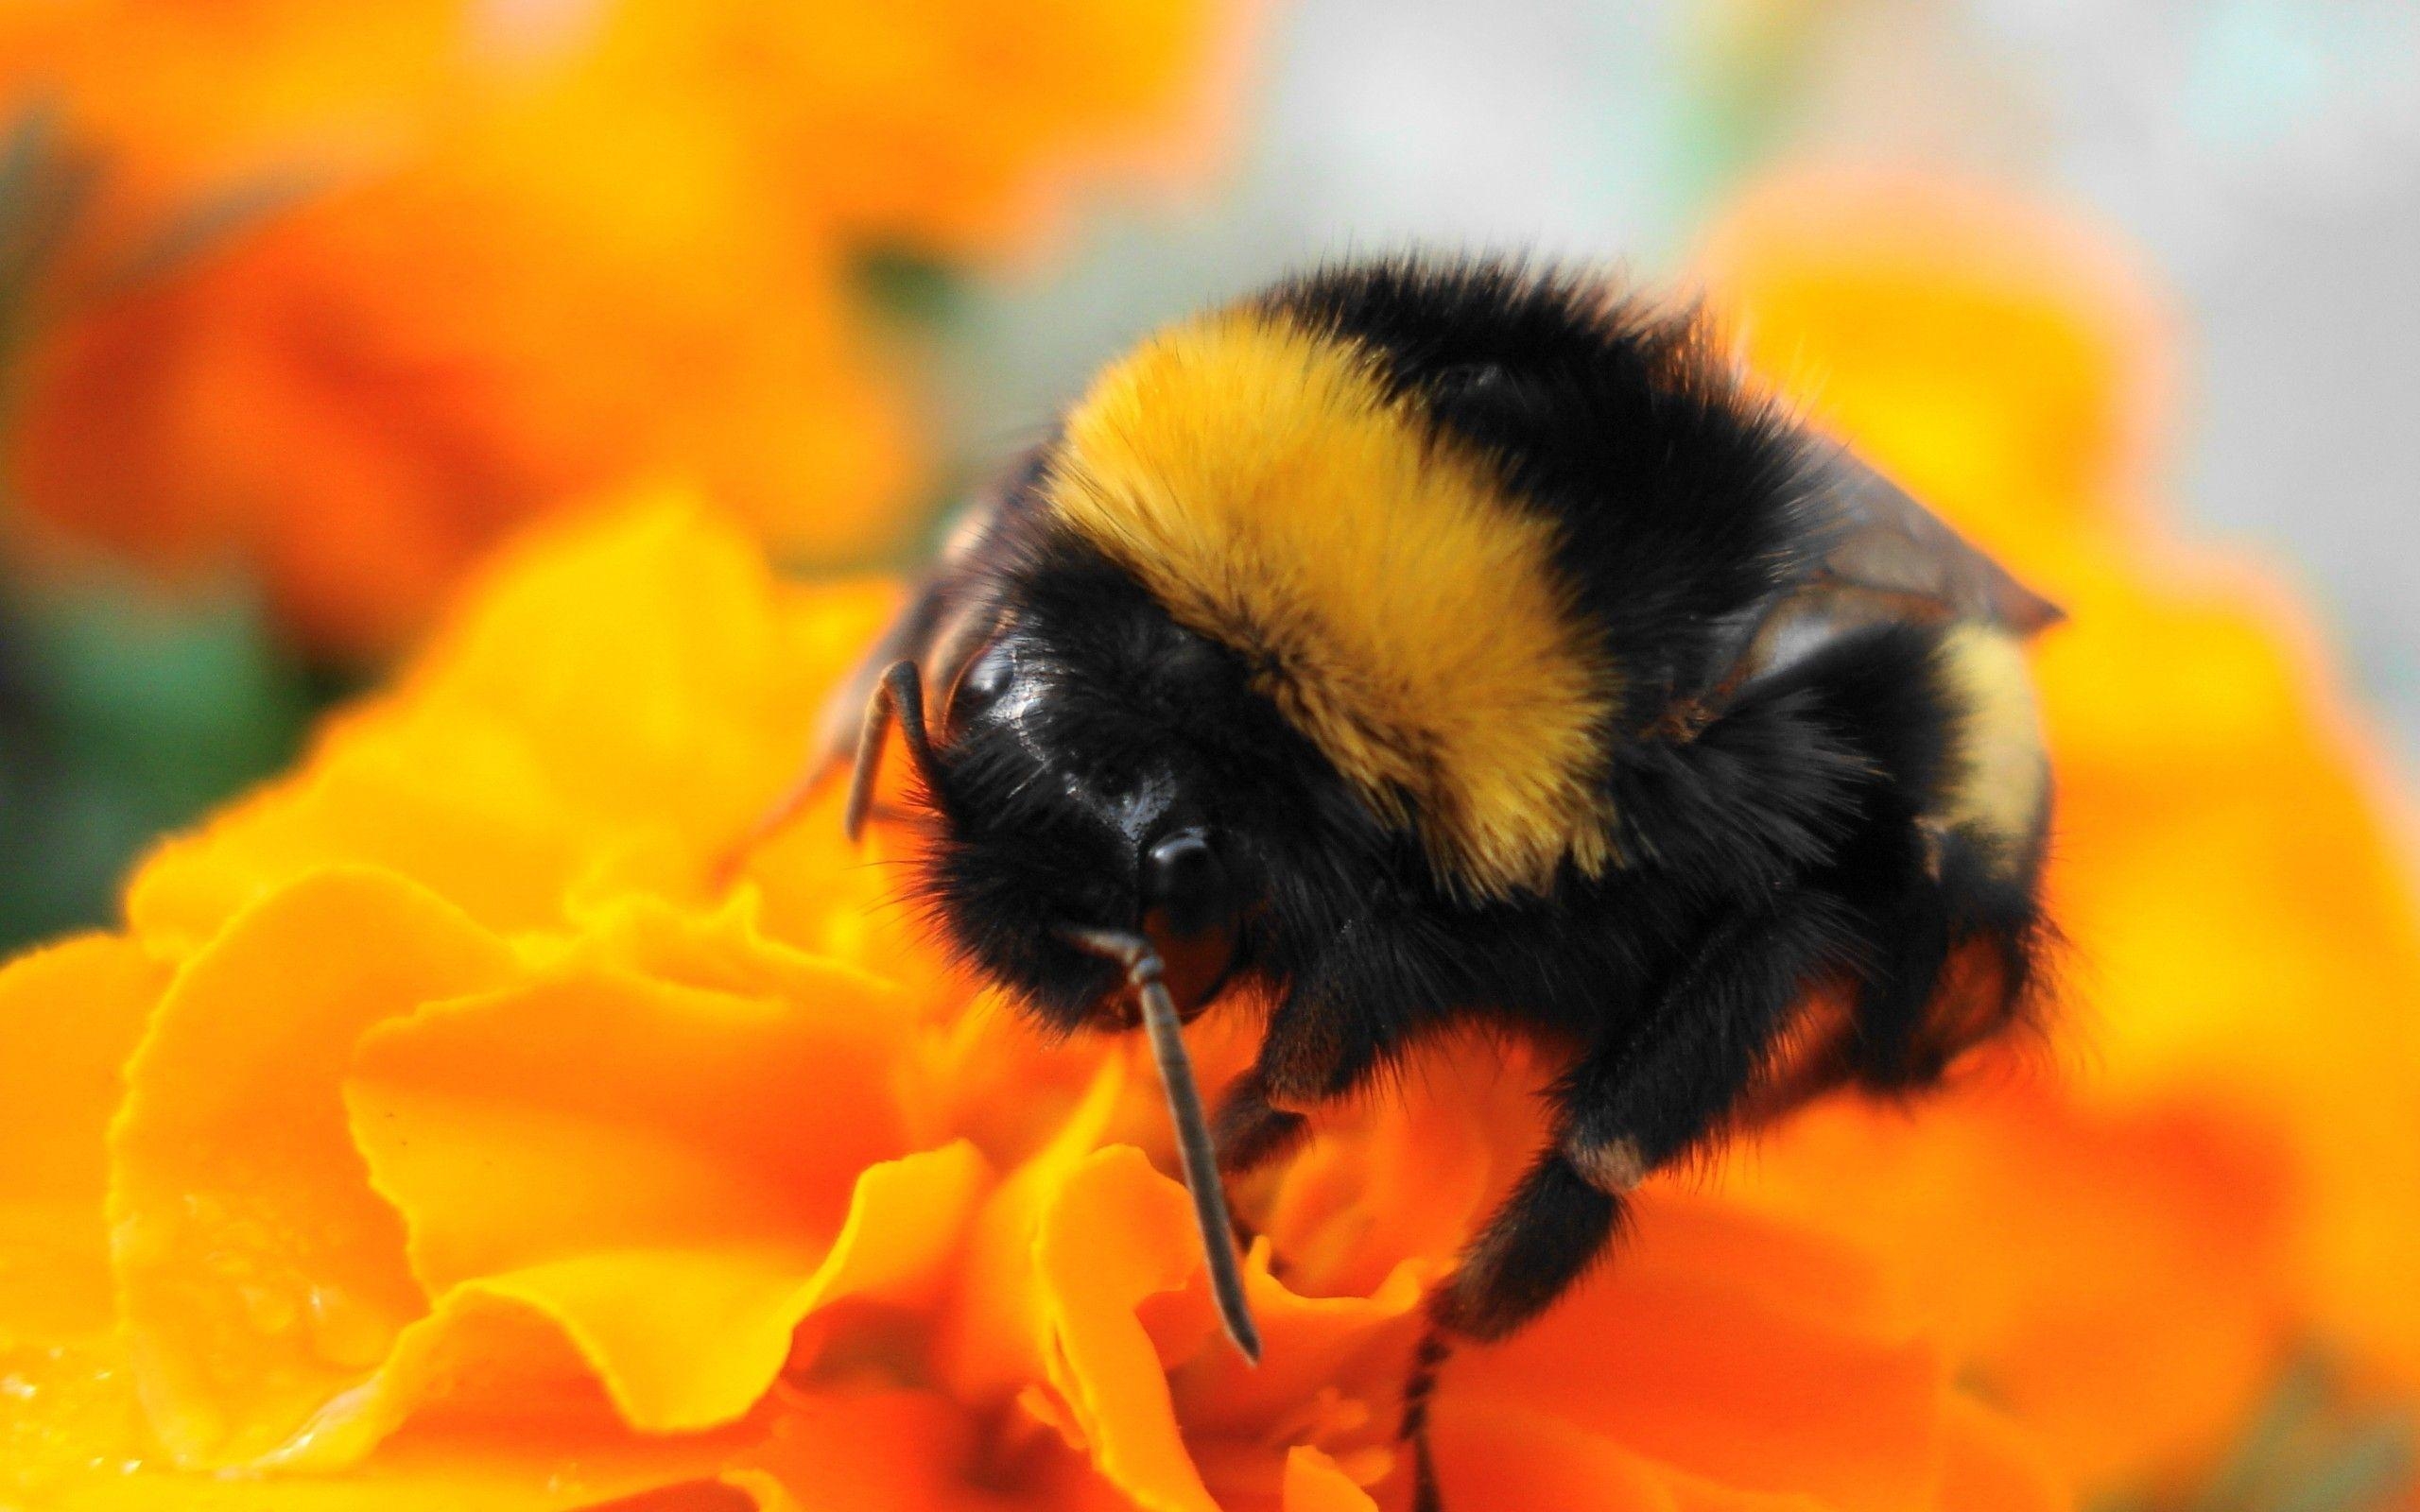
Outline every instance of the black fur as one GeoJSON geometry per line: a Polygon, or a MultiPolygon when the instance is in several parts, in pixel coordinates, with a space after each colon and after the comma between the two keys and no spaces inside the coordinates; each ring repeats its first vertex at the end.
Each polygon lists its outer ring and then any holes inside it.
{"type": "Polygon", "coordinates": [[[1211,836],[1228,889],[1195,1012],[1225,983],[1253,983],[1273,1005],[1256,1067],[1230,1089],[1218,1126],[1231,1171],[1280,1156],[1306,1133],[1302,1110],[1365,1086],[1422,1037],[1478,1022],[1563,1047],[1572,1069],[1556,1086],[1548,1146],[1431,1303],[1442,1334],[1497,1338],[1537,1314],[1606,1251],[1625,1214],[1609,1151],[1653,1169],[1699,1153],[1733,1121],[1821,984],[1853,984],[1856,1006],[1825,1074],[1895,1091],[1931,1083],[1957,1053],[2017,1018],[2040,944],[2035,852],[2009,858],[1927,827],[1962,717],[1940,663],[1942,623],[1889,623],[1848,635],[1780,672],[1724,689],[1726,628],[1789,592],[1822,557],[1829,528],[1807,439],[1712,361],[1693,321],[1614,299],[1599,283],[1496,265],[1403,262],[1322,272],[1265,295],[1264,306],[1368,350],[1408,403],[1497,460],[1510,493],[1558,522],[1561,568],[1623,679],[1623,701],[1604,737],[1622,864],[1594,878],[1567,868],[1549,896],[1477,902],[1440,881],[1416,836],[1376,816],[1263,696],[1237,653],[1182,629],[1135,581],[1033,505],[1049,467],[1028,468],[970,560],[1012,661],[1011,692],[982,707],[935,710],[945,815],[919,889],[950,941],[1060,1030],[1116,1022],[1115,969],[1058,942],[1058,925],[1151,929],[1137,867],[1151,843],[1181,829],[1211,836]],[[1703,720],[1659,733],[1673,707],[1722,691],[1703,720]]]}

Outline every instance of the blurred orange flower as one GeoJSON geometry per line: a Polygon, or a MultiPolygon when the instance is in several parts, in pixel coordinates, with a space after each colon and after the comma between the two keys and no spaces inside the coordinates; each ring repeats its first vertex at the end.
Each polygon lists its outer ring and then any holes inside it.
{"type": "Polygon", "coordinates": [[[881,6],[749,0],[619,0],[603,26],[599,54],[647,87],[715,95],[741,120],[741,137],[770,163],[784,204],[846,240],[911,246],[929,254],[980,258],[1026,250],[1059,222],[1067,192],[1085,180],[1113,174],[1125,182],[1175,180],[1201,172],[1220,140],[1258,4],[1210,4],[1203,0],[923,0],[881,6]]]}
{"type": "MultiPolygon", "coordinates": [[[[1341,1512],[1404,1504],[1409,1476],[1391,1433],[1423,1290],[1539,1138],[1532,1068],[1462,1047],[1415,1067],[1409,1094],[1334,1119],[1301,1162],[1251,1194],[1262,1235],[1248,1270],[1268,1355],[1248,1368],[1219,1335],[1150,1072],[1124,1040],[1050,1044],[903,932],[883,835],[870,858],[841,845],[829,803],[764,852],[728,902],[712,902],[708,871],[786,778],[811,712],[891,605],[888,589],[780,589],[736,531],[689,503],[658,499],[537,538],[502,563],[398,689],[339,719],[301,771],[156,853],[130,886],[127,933],[61,944],[0,973],[0,1085],[24,1133],[0,1151],[0,1497],[74,1509],[160,1505],[581,1507],[653,1491],[647,1507],[1142,1507],[1341,1512]]],[[[1908,1324],[1866,1259],[1733,1203],[1657,1191],[1623,1260],[1514,1343],[1457,1357],[1436,1400],[1436,1452],[1453,1506],[2053,1510],[2066,1499],[2024,1434],[1952,1383],[1945,1352],[1908,1324]]],[[[1242,1066],[1250,1025],[1219,1017],[1193,1032],[1208,1076],[1242,1066]]]]}
{"type": "Polygon", "coordinates": [[[73,134],[104,149],[112,173],[147,199],[171,199],[252,177],[332,170],[406,143],[475,65],[475,7],[464,0],[387,0],[375,7],[331,7],[305,0],[224,0],[202,6],[173,0],[23,0],[0,9],[0,96],[12,113],[31,104],[60,112],[73,134]]]}
{"type": "Polygon", "coordinates": [[[998,252],[1043,228],[1063,180],[1085,166],[1198,164],[1241,30],[1206,0],[1030,8],[952,2],[912,9],[613,0],[518,21],[454,2],[380,9],[374,22],[263,0],[215,8],[60,2],[0,20],[0,99],[56,102],[79,146],[118,175],[67,266],[53,270],[23,375],[9,480],[31,512],[68,533],[174,570],[237,560],[259,570],[289,624],[320,644],[357,655],[396,646],[477,552],[527,517],[637,475],[694,476],[786,558],[828,563],[880,556],[912,529],[916,441],[900,400],[896,354],[880,350],[852,282],[856,258],[897,243],[960,257],[998,252]],[[179,256],[145,252],[182,225],[179,256]]]}
{"type": "Polygon", "coordinates": [[[848,556],[886,544],[901,526],[911,444],[903,408],[849,302],[838,249],[790,241],[708,161],[659,175],[632,170],[626,193],[562,181],[570,141],[604,135],[622,113],[557,95],[451,142],[439,155],[309,197],[68,321],[29,354],[13,462],[24,503],[44,519],[142,558],[186,568],[237,554],[262,570],[287,623],[324,646],[372,652],[402,641],[477,553],[545,503],[648,471],[684,468],[715,481],[729,506],[785,547],[848,556]]]}
{"type": "Polygon", "coordinates": [[[1822,1108],[1736,1166],[1733,1191],[1890,1255],[1898,1291],[1957,1344],[1966,1375],[2050,1441],[2065,1468],[2094,1492],[2171,1490],[2243,1429],[2292,1349],[2317,1346],[2355,1366],[2363,1386],[2408,1404],[2420,1400],[2420,1316],[2410,1283],[2420,1257],[2420,894],[2411,864],[2409,813],[2319,650],[2308,612],[2250,559],[2187,543],[2158,507],[2169,337],[2154,303],[2122,258],[2072,221],[1975,188],[1902,176],[1815,172],[1773,182],[1738,204],[1713,237],[1703,266],[1754,366],[2067,609],[2072,620],[2039,644],[2038,669],[2061,794],[2049,892],[2072,948],[2056,1019],[2057,1064],[1997,1069],[1912,1117],[1844,1106],[1822,1108]]]}

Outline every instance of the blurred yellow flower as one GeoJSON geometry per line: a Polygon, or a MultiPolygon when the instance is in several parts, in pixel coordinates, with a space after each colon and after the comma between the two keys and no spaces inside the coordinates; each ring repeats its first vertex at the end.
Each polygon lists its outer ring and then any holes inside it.
{"type": "MultiPolygon", "coordinates": [[[[398,689],[340,719],[297,773],[158,852],[131,882],[128,934],[62,944],[0,973],[0,1064],[27,1136],[0,1150],[0,1268],[23,1278],[0,1324],[0,1496],[67,1508],[173,1505],[579,1507],[654,1490],[653,1507],[1150,1507],[1350,1512],[1403,1503],[1409,1473],[1391,1434],[1424,1291],[1538,1139],[1534,1068],[1457,1046],[1416,1068],[1409,1094],[1334,1120],[1305,1158],[1253,1197],[1262,1234],[1248,1271],[1268,1355],[1252,1369],[1219,1337],[1150,1074],[1127,1040],[1046,1041],[906,933],[881,833],[870,857],[840,844],[829,801],[761,855],[728,902],[710,897],[712,864],[784,782],[811,712],[890,607],[888,589],[779,589],[750,544],[691,503],[656,500],[536,538],[498,567],[398,689]]],[[[2066,1499],[2022,1433],[1951,1383],[1946,1359],[1885,1297],[1871,1263],[1794,1226],[1668,1190],[1651,1197],[1625,1258],[1513,1344],[1460,1356],[1436,1400],[1436,1448],[1451,1504],[2051,1512],[2066,1499]]],[[[1251,1025],[1221,1015],[1193,1036],[1213,1079],[1245,1064],[1251,1025]]]]}
{"type": "Polygon", "coordinates": [[[610,10],[598,45],[604,67],[648,88],[709,94],[733,111],[744,141],[769,163],[778,203],[846,240],[911,246],[930,254],[977,258],[1027,250],[1059,221],[1068,191],[1085,180],[1113,176],[1130,183],[1199,175],[1220,145],[1259,4],[1187,0],[913,0],[880,6],[769,0],[622,0],[610,10]]]}
{"type": "Polygon", "coordinates": [[[1968,1375],[2049,1440],[2087,1490],[2170,1489],[2242,1429],[2295,1347],[2321,1346],[2394,1400],[2420,1400],[2420,1336],[2410,1280],[2420,1255],[2420,893],[2411,866],[2410,813],[2325,662],[2307,611],[2250,559],[2187,543],[2157,506],[2169,343],[2156,306],[2123,259],[2076,223],[1974,187],[1895,175],[1815,171],[1768,184],[1737,205],[1710,240],[1703,273],[1753,366],[2066,608],[2072,619],[2040,643],[2037,662],[2061,798],[2049,893],[2071,947],[2054,1022],[2055,1064],[1988,1075],[1915,1115],[1825,1108],[1739,1167],[1737,1190],[1893,1256],[1904,1292],[1959,1345],[1968,1375]]]}

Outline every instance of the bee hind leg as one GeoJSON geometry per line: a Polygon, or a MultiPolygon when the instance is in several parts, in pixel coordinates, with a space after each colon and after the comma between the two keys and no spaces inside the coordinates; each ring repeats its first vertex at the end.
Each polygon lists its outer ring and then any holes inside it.
{"type": "Polygon", "coordinates": [[[2013,863],[1996,849],[1952,833],[1938,841],[1931,874],[1913,881],[1893,908],[1884,911],[1869,928],[1877,945],[1859,988],[1851,1026],[1849,1068],[1864,1090],[1885,1095],[1920,1091],[1936,1084],[1964,1051],[2025,1022],[2033,1006],[2050,932],[2040,915],[2035,865],[2013,863]]]}
{"type": "Polygon", "coordinates": [[[1609,1247],[1628,1213],[1627,1194],[1648,1174],[1684,1157],[1719,1134],[1758,1075],[1816,969],[1850,949],[1849,916],[1810,893],[1716,926],[1655,993],[1643,1016],[1616,1027],[1565,1074],[1555,1090],[1559,1135],[1464,1252],[1460,1264],[1431,1299],[1431,1316],[1450,1332],[1483,1340],[1502,1337],[1547,1308],[1609,1247]]]}

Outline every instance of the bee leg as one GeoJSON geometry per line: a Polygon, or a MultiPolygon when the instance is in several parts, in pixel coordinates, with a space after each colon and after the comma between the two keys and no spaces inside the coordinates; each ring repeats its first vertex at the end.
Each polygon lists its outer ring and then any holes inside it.
{"type": "Polygon", "coordinates": [[[1767,911],[1738,916],[1712,930],[1651,1001],[1650,1010],[1585,1054],[1555,1089],[1561,1138],[1539,1156],[1512,1194],[1465,1250],[1458,1268],[1430,1298],[1430,1315],[1443,1330],[1481,1341],[1502,1338],[1547,1309],[1605,1251],[1628,1214],[1627,1193],[1649,1173],[1676,1160],[1718,1132],[1754,1081],[1815,971],[1856,953],[1850,914],[1821,895],[1799,894],[1767,911]]]}
{"type": "Polygon", "coordinates": [[[864,716],[844,812],[844,832],[853,842],[860,837],[873,802],[874,783],[886,740],[894,721],[929,800],[939,801],[942,790],[940,764],[927,733],[921,672],[917,662],[904,658],[887,668],[870,697],[864,716]]]}
{"type": "Polygon", "coordinates": [[[1255,1065],[1230,1084],[1214,1121],[1214,1132],[1221,1173],[1230,1177],[1246,1175],[1296,1150],[1310,1132],[1306,1115],[1275,1106],[1263,1071],[1255,1065]]]}
{"type": "Polygon", "coordinates": [[[1394,1050],[1395,1042],[1377,1019],[1355,1008],[1364,998],[1338,981],[1301,985],[1272,1014],[1254,1065],[1229,1085],[1215,1121],[1221,1171],[1231,1176],[1244,1175],[1293,1151],[1311,1130],[1303,1109],[1343,1096],[1361,1085],[1394,1050]]]}
{"type": "Polygon", "coordinates": [[[1881,947],[1866,964],[1853,1007],[1848,1044],[1849,1066],[1859,1085],[1876,1092],[1908,1091],[1937,1080],[1945,1058],[1930,1051],[1925,1033],[1928,1011],[1950,954],[1950,922],[1939,885],[1929,879],[1912,881],[1897,904],[1885,911],[1871,932],[1881,947]]]}
{"type": "Polygon", "coordinates": [[[1415,1349],[1412,1365],[1406,1381],[1397,1437],[1409,1446],[1413,1469],[1412,1512],[1442,1512],[1442,1502],[1427,1431],[1428,1413],[1438,1378],[1452,1350],[1450,1338],[1432,1322],[1426,1327],[1415,1349]]]}
{"type": "Polygon", "coordinates": [[[870,814],[890,814],[873,803],[873,782],[887,741],[895,722],[929,797],[938,802],[940,761],[931,746],[925,720],[921,672],[915,661],[904,658],[891,663],[872,685],[861,718],[853,760],[845,762],[829,750],[819,749],[788,790],[709,868],[709,885],[717,892],[729,889],[755,853],[786,829],[804,810],[829,778],[845,769],[851,774],[842,824],[849,840],[859,839],[870,814]]]}
{"type": "Polygon", "coordinates": [[[1995,850],[1953,831],[1933,836],[1929,851],[1935,865],[1869,928],[1881,948],[1874,953],[1854,1010],[1849,1067],[1863,1088],[1882,1094],[1919,1091],[1937,1083],[1959,1055],[2025,1016],[2047,941],[2032,866],[2013,866],[1995,850]]]}

